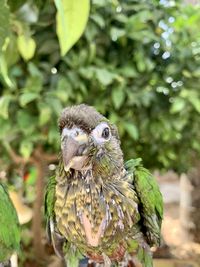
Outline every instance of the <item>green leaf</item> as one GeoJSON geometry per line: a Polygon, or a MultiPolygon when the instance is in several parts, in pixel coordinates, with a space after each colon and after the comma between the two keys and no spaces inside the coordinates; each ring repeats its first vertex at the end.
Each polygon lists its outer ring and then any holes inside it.
{"type": "Polygon", "coordinates": [[[54,94],[61,102],[66,103],[68,100],[71,93],[71,86],[69,82],[66,78],[62,77],[58,79],[58,81],[56,90],[53,92],[53,96],[54,94]]]}
{"type": "Polygon", "coordinates": [[[23,59],[26,61],[30,60],[34,55],[36,47],[36,44],[33,38],[32,38],[24,35],[20,35],[19,37],[18,35],[17,43],[19,51],[23,59]]]}
{"type": "Polygon", "coordinates": [[[119,38],[125,35],[125,30],[123,29],[118,28],[114,27],[112,27],[110,31],[110,34],[113,41],[115,41],[119,38]]]}
{"type": "Polygon", "coordinates": [[[15,10],[19,9],[19,7],[23,5],[25,1],[26,0],[16,0],[18,1],[14,0],[8,0],[8,4],[12,12],[13,11],[17,11],[15,10]]]}
{"type": "Polygon", "coordinates": [[[62,108],[63,108],[60,100],[54,97],[50,97],[52,96],[48,97],[47,96],[46,101],[54,113],[58,116],[60,116],[60,114],[62,110],[62,108]]]}
{"type": "Polygon", "coordinates": [[[27,93],[23,93],[20,97],[19,100],[20,104],[22,107],[26,106],[26,105],[39,97],[40,96],[36,93],[30,92],[25,92],[27,93]]]}
{"type": "Polygon", "coordinates": [[[8,68],[7,61],[4,54],[1,54],[0,57],[0,74],[2,77],[5,83],[8,87],[13,88],[14,86],[14,85],[9,76],[8,72],[8,68]]]}
{"type": "Polygon", "coordinates": [[[78,40],[82,34],[85,28],[88,19],[90,6],[90,1],[88,0],[54,0],[57,10],[56,20],[57,22],[56,29],[61,51],[61,55],[64,56],[78,40]]]}
{"type": "Polygon", "coordinates": [[[49,129],[48,134],[48,142],[53,145],[58,146],[58,142],[57,141],[59,138],[59,134],[57,128],[58,127],[53,126],[49,129]]]}
{"type": "Polygon", "coordinates": [[[4,44],[6,37],[8,37],[10,32],[10,15],[8,5],[6,0],[0,0],[0,53],[2,50],[2,48],[4,44]]]}
{"type": "Polygon", "coordinates": [[[51,108],[48,106],[44,104],[41,104],[40,107],[39,123],[40,125],[44,125],[45,124],[50,120],[52,113],[51,108]]]}
{"type": "Polygon", "coordinates": [[[114,78],[115,78],[115,75],[109,71],[105,69],[101,69],[97,68],[95,69],[97,80],[98,78],[99,82],[105,86],[107,86],[112,83],[114,78]]]}
{"type": "Polygon", "coordinates": [[[29,135],[33,136],[33,132],[35,131],[36,127],[37,120],[36,117],[32,116],[28,113],[28,110],[23,109],[22,111],[21,109],[17,111],[17,128],[22,132],[26,135],[25,136],[29,135]]]}
{"type": "Polygon", "coordinates": [[[197,112],[200,113],[200,100],[199,96],[197,92],[193,90],[194,91],[186,91],[184,92],[184,96],[192,105],[197,112]]]}
{"type": "Polygon", "coordinates": [[[135,61],[136,59],[136,64],[139,72],[144,72],[146,68],[146,64],[145,57],[141,51],[136,51],[134,55],[135,61]]]}
{"type": "Polygon", "coordinates": [[[122,105],[124,101],[125,97],[125,91],[123,90],[124,89],[119,87],[112,90],[112,100],[114,105],[116,109],[119,109],[122,105]]]}
{"type": "Polygon", "coordinates": [[[12,98],[10,95],[6,95],[1,97],[0,98],[0,116],[1,116],[5,119],[9,118],[8,117],[8,110],[10,102],[12,98]]]}
{"type": "Polygon", "coordinates": [[[4,56],[6,63],[8,67],[9,69],[9,67],[14,65],[19,59],[19,52],[17,48],[16,50],[17,43],[17,39],[15,35],[11,35],[10,37],[6,39],[7,46],[6,47],[3,54],[4,54],[4,56]]]}
{"type": "Polygon", "coordinates": [[[38,93],[42,90],[42,77],[40,76],[29,76],[29,77],[26,81],[25,88],[23,88],[23,91],[26,92],[32,92],[37,94],[38,93]]]}
{"type": "Polygon", "coordinates": [[[33,144],[31,142],[24,140],[26,141],[22,141],[22,143],[20,145],[20,152],[22,156],[26,159],[28,159],[30,156],[33,150],[33,144]]]}
{"type": "Polygon", "coordinates": [[[186,103],[184,99],[180,98],[176,97],[178,98],[175,98],[173,103],[172,104],[170,111],[172,113],[177,113],[184,109],[186,103]]]}
{"type": "Polygon", "coordinates": [[[131,137],[135,140],[138,140],[139,136],[139,133],[137,128],[134,124],[129,122],[124,122],[126,123],[123,123],[125,129],[130,136],[131,137]]]}
{"type": "Polygon", "coordinates": [[[12,126],[10,120],[6,119],[3,119],[1,116],[0,118],[0,123],[1,127],[0,134],[0,140],[7,139],[8,137],[8,133],[12,133],[12,139],[13,137],[12,126]]]}
{"type": "Polygon", "coordinates": [[[192,97],[189,99],[191,103],[197,112],[200,113],[200,99],[195,97],[192,97]]]}
{"type": "Polygon", "coordinates": [[[96,13],[97,14],[93,14],[89,17],[93,20],[95,21],[93,22],[97,22],[96,23],[100,28],[104,28],[105,26],[105,22],[103,18],[100,14],[96,13]]]}

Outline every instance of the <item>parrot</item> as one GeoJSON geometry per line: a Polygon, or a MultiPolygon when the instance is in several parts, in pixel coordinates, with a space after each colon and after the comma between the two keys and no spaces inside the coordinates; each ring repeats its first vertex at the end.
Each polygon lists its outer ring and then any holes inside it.
{"type": "Polygon", "coordinates": [[[160,245],[161,237],[161,225],[163,217],[163,200],[156,180],[152,174],[144,167],[140,158],[124,161],[123,153],[120,146],[120,139],[117,127],[93,107],[85,104],[80,104],[65,108],[61,113],[58,124],[60,135],[60,152],[55,174],[48,179],[45,195],[45,212],[48,237],[54,248],[56,254],[65,259],[68,267],[78,267],[81,260],[88,259],[88,266],[115,266],[132,266],[153,267],[151,247],[160,245]]]}
{"type": "Polygon", "coordinates": [[[17,213],[12,202],[10,198],[6,187],[4,184],[0,182],[0,265],[1,267],[6,266],[10,266],[10,259],[13,254],[17,252],[19,252],[20,244],[20,228],[17,213]]]}

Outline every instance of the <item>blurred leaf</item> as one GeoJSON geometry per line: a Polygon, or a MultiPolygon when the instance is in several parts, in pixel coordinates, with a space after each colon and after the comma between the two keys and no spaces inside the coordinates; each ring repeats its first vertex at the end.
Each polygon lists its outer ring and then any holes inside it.
{"type": "Polygon", "coordinates": [[[5,95],[5,96],[0,97],[0,116],[1,116],[5,119],[9,118],[8,117],[8,110],[10,102],[12,99],[13,98],[9,95],[5,95]]]}
{"type": "Polygon", "coordinates": [[[60,145],[58,141],[59,139],[59,131],[58,133],[57,127],[53,126],[55,127],[50,127],[48,134],[48,142],[51,144],[57,143],[55,144],[58,146],[60,145]]]}
{"type": "Polygon", "coordinates": [[[51,118],[52,112],[51,108],[49,106],[44,104],[40,104],[39,106],[40,110],[39,120],[39,124],[42,125],[46,124],[51,118]]]}
{"type": "Polygon", "coordinates": [[[14,85],[9,76],[8,72],[8,68],[6,59],[4,54],[1,54],[0,57],[0,76],[1,74],[5,83],[8,87],[13,88],[14,86],[14,85]]]}
{"type": "MultiPolygon", "coordinates": [[[[8,137],[8,133],[10,132],[11,128],[10,121],[6,118],[7,119],[3,119],[0,115],[0,123],[1,127],[0,134],[0,138],[1,140],[4,139],[8,137]]],[[[13,136],[13,133],[12,134],[13,136]]]]}
{"type": "Polygon", "coordinates": [[[112,83],[115,77],[115,75],[109,71],[105,69],[95,68],[96,76],[100,83],[106,86],[112,83]]]}
{"type": "Polygon", "coordinates": [[[2,48],[4,44],[6,37],[8,37],[10,32],[10,15],[8,5],[6,0],[0,0],[0,55],[2,51],[2,48]]]}
{"type": "Polygon", "coordinates": [[[59,99],[55,98],[54,98],[50,96],[51,97],[46,98],[46,101],[54,113],[58,116],[60,116],[60,115],[62,108],[61,101],[59,99]]]}
{"type": "Polygon", "coordinates": [[[195,90],[194,89],[186,90],[188,89],[183,89],[180,94],[181,96],[189,101],[197,112],[200,113],[200,97],[199,93],[195,90]]]}
{"type": "Polygon", "coordinates": [[[64,0],[54,0],[57,9],[57,13],[56,17],[57,21],[57,26],[56,28],[61,50],[61,55],[64,56],[77,41],[79,39],[83,32],[85,28],[88,19],[90,6],[90,1],[88,0],[70,0],[72,1],[64,0]]]}
{"type": "Polygon", "coordinates": [[[114,27],[112,27],[110,32],[112,40],[116,41],[117,39],[125,35],[125,30],[123,29],[118,28],[114,27]]]}
{"type": "Polygon", "coordinates": [[[128,122],[124,122],[123,125],[126,131],[127,131],[131,138],[135,139],[133,140],[138,140],[139,136],[138,130],[136,126],[133,124],[128,122]]]}
{"type": "Polygon", "coordinates": [[[27,80],[25,85],[25,89],[24,87],[23,90],[25,93],[32,92],[36,94],[40,92],[42,89],[42,77],[40,76],[30,76],[27,80]]]}
{"type": "Polygon", "coordinates": [[[175,98],[173,103],[172,104],[170,111],[172,113],[177,113],[184,109],[186,103],[184,99],[180,98],[176,97],[178,98],[175,98]]]}
{"type": "Polygon", "coordinates": [[[79,69],[80,74],[85,78],[88,79],[92,79],[94,75],[94,67],[90,66],[92,67],[88,66],[90,67],[84,67],[79,69]]]}
{"type": "Polygon", "coordinates": [[[18,35],[17,43],[19,51],[23,59],[26,61],[30,60],[34,55],[36,47],[36,44],[33,38],[32,38],[24,35],[20,35],[19,37],[18,35]]]}
{"type": "Polygon", "coordinates": [[[18,1],[14,0],[8,0],[8,4],[10,8],[12,11],[16,11],[20,6],[24,4],[25,0],[16,0],[18,1]]]}
{"type": "Polygon", "coordinates": [[[40,96],[36,93],[30,92],[26,92],[28,93],[24,93],[20,96],[19,100],[20,104],[22,107],[26,106],[26,105],[39,97],[40,96]]]}
{"type": "Polygon", "coordinates": [[[120,87],[113,89],[112,92],[112,100],[114,105],[116,109],[119,109],[123,103],[125,98],[125,94],[124,90],[120,87]]]}
{"type": "Polygon", "coordinates": [[[90,16],[93,21],[94,19],[94,23],[95,21],[96,23],[100,28],[104,28],[105,26],[105,22],[102,16],[101,16],[97,13],[95,14],[94,14],[90,16]]]}
{"type": "Polygon", "coordinates": [[[200,112],[200,98],[197,97],[199,96],[196,96],[192,97],[189,99],[193,106],[199,114],[200,112]]]}
{"type": "Polygon", "coordinates": [[[28,113],[27,110],[19,110],[17,113],[17,128],[20,129],[21,132],[24,133],[25,136],[32,134],[35,129],[36,122],[37,122],[35,118],[28,113]]]}
{"type": "MultiPolygon", "coordinates": [[[[39,69],[37,65],[36,66],[33,62],[29,62],[28,65],[28,69],[30,73],[34,80],[37,76],[37,80],[39,79],[41,83],[42,78],[42,74],[39,69]]],[[[32,84],[35,84],[36,82],[31,81],[32,84]]]]}
{"type": "Polygon", "coordinates": [[[19,53],[17,49],[16,50],[17,44],[17,40],[16,36],[11,35],[7,40],[8,42],[6,49],[4,51],[4,58],[6,62],[7,66],[8,67],[9,67],[15,64],[19,59],[19,53]]]}
{"type": "Polygon", "coordinates": [[[30,142],[25,140],[21,142],[20,147],[20,152],[22,156],[26,159],[28,159],[30,156],[33,150],[33,144],[30,142]]]}
{"type": "Polygon", "coordinates": [[[129,78],[137,77],[138,74],[136,70],[133,66],[134,65],[129,64],[128,66],[128,64],[124,66],[120,71],[121,74],[126,77],[129,78]]]}
{"type": "Polygon", "coordinates": [[[145,58],[142,52],[138,51],[135,51],[134,57],[136,61],[137,69],[138,67],[139,72],[144,72],[146,68],[145,59],[145,58]]]}
{"type": "Polygon", "coordinates": [[[66,78],[62,77],[61,77],[58,82],[57,86],[57,90],[54,93],[54,94],[58,99],[64,103],[66,103],[69,98],[71,94],[71,86],[66,78]]]}
{"type": "Polygon", "coordinates": [[[183,70],[182,72],[185,77],[190,78],[192,77],[192,74],[187,70],[183,70]]]}

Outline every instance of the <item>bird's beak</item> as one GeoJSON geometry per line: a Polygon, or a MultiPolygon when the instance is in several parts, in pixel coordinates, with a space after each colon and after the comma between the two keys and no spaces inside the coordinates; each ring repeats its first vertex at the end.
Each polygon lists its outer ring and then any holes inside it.
{"type": "Polygon", "coordinates": [[[63,143],[62,152],[63,160],[64,164],[64,168],[66,172],[71,168],[78,170],[84,169],[83,168],[87,158],[86,151],[87,153],[88,141],[88,136],[84,133],[78,134],[80,135],[74,136],[75,135],[69,133],[65,138],[63,143]]]}

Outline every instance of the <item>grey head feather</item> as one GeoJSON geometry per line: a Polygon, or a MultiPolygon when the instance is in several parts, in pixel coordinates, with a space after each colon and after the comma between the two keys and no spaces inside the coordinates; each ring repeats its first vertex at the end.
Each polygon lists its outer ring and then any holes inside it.
{"type": "Polygon", "coordinates": [[[58,123],[60,131],[61,132],[65,127],[70,128],[74,125],[78,126],[86,132],[89,133],[99,124],[104,121],[108,123],[111,129],[112,135],[116,137],[119,141],[119,137],[117,129],[115,125],[109,122],[110,121],[101,114],[93,107],[85,104],[81,104],[79,105],[75,105],[70,107],[66,107],[62,112],[58,123]]]}

